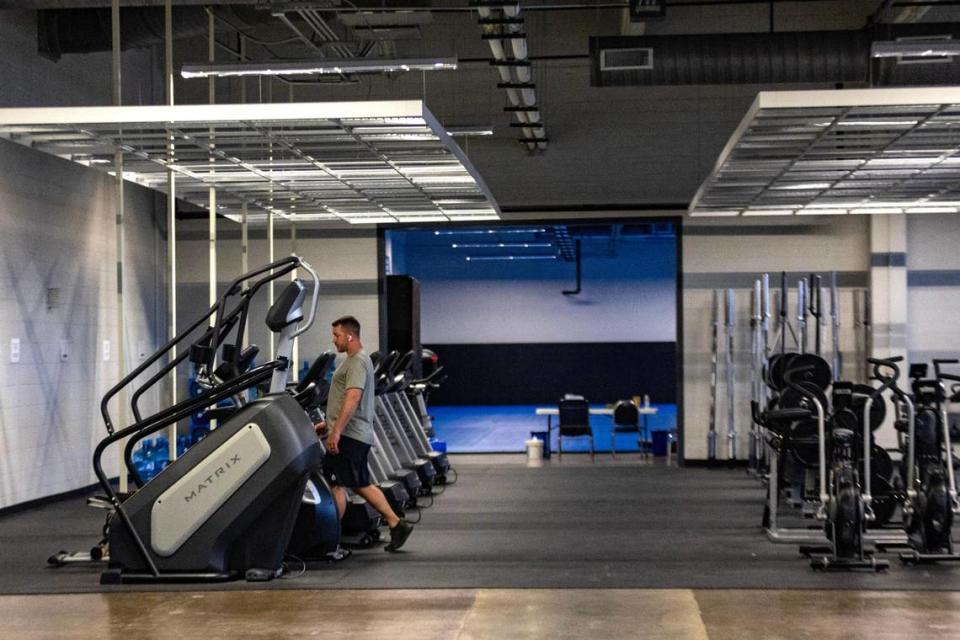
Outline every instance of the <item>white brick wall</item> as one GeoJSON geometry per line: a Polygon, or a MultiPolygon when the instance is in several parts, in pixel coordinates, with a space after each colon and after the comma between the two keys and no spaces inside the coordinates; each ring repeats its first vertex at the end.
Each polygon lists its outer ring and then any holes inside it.
{"type": "MultiPolygon", "coordinates": [[[[120,378],[117,365],[113,183],[109,176],[4,141],[0,142],[0,382],[0,508],[84,486],[95,481],[91,464],[94,445],[106,434],[98,410],[101,395],[120,378]],[[59,308],[47,309],[47,287],[60,288],[59,308]],[[10,338],[21,340],[21,362],[10,363],[10,338]],[[101,361],[101,343],[108,339],[112,344],[112,361],[101,361]],[[63,341],[68,345],[69,359],[62,363],[60,353],[63,341]]],[[[153,218],[154,196],[140,187],[126,187],[127,225],[126,322],[127,370],[136,365],[134,350],[139,339],[156,346],[157,295],[160,279],[157,233],[153,218]]],[[[117,474],[116,454],[107,458],[109,473],[117,474]]],[[[147,406],[156,406],[155,394],[148,397],[147,406]]]]}
{"type": "MultiPolygon", "coordinates": [[[[330,341],[330,323],[336,318],[350,313],[361,321],[363,342],[368,354],[379,348],[379,307],[375,288],[378,275],[376,230],[371,229],[342,232],[332,231],[321,237],[298,237],[296,252],[312,265],[325,285],[348,284],[334,295],[322,294],[315,324],[300,340],[300,360],[311,360],[321,353],[332,348],[330,341]]],[[[205,222],[183,222],[178,227],[178,316],[181,327],[208,307],[208,275],[207,226],[205,222]]],[[[222,219],[218,226],[219,239],[217,244],[218,278],[222,290],[228,282],[239,275],[241,267],[239,225],[222,219]]],[[[260,347],[258,362],[266,361],[270,337],[264,322],[268,306],[265,291],[254,300],[250,315],[250,342],[260,347]]],[[[249,267],[253,269],[269,262],[265,229],[251,229],[250,238],[249,267]]],[[[291,253],[291,247],[288,228],[278,223],[275,233],[275,260],[291,253]]],[[[275,286],[277,296],[286,282],[278,279],[275,286]]]]}

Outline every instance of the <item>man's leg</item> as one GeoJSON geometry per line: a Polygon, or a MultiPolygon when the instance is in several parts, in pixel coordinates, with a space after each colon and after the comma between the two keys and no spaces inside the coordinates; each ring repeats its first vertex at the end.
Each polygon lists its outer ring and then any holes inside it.
{"type": "Polygon", "coordinates": [[[391,528],[395,528],[400,521],[400,519],[392,509],[381,490],[375,485],[371,485],[364,487],[359,487],[352,489],[363,498],[383,516],[387,524],[391,528]]]}
{"type": "Polygon", "coordinates": [[[390,542],[385,546],[386,551],[395,552],[402,547],[413,530],[413,525],[398,517],[389,504],[379,487],[372,485],[352,489],[362,497],[384,517],[390,529],[390,542]]]}
{"type": "Polygon", "coordinates": [[[338,485],[333,485],[332,488],[333,496],[337,509],[339,518],[342,520],[346,509],[347,497],[345,488],[338,485]]]}

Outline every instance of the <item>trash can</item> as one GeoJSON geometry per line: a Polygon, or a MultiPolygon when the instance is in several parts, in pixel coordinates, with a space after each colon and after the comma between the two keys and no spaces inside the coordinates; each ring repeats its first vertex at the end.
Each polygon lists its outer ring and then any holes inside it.
{"type": "Polygon", "coordinates": [[[543,442],[543,448],[542,457],[545,459],[549,459],[551,454],[550,448],[550,444],[547,431],[534,431],[530,433],[531,439],[535,438],[543,442]]]}
{"type": "Polygon", "coordinates": [[[662,457],[667,455],[667,450],[669,438],[669,432],[665,430],[652,431],[652,452],[655,457],[662,457]]]}
{"type": "Polygon", "coordinates": [[[532,437],[525,442],[526,450],[528,458],[528,462],[540,464],[542,463],[544,441],[537,438],[532,437]]]}

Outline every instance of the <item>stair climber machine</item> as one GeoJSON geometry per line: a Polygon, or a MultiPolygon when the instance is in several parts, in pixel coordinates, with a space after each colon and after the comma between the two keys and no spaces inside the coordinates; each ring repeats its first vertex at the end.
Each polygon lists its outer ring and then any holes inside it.
{"type": "Polygon", "coordinates": [[[378,360],[375,372],[375,409],[373,420],[375,443],[372,450],[389,478],[402,482],[411,498],[419,508],[425,506],[417,499],[432,494],[432,479],[435,474],[431,464],[427,461],[412,462],[395,438],[385,406],[384,394],[394,382],[390,375],[399,357],[399,353],[395,351],[378,360]]]}
{"type": "MultiPolygon", "coordinates": [[[[447,453],[434,450],[412,399],[411,385],[422,383],[427,379],[417,380],[410,379],[410,365],[417,356],[414,351],[409,351],[398,363],[393,376],[394,380],[393,391],[388,390],[386,397],[398,419],[397,425],[401,436],[405,436],[414,454],[419,458],[429,460],[435,469],[434,485],[445,485],[450,467],[447,453]]],[[[432,375],[436,376],[440,371],[435,371],[432,375]]]]}
{"type": "Polygon", "coordinates": [[[324,454],[302,402],[309,392],[291,394],[287,388],[294,340],[311,326],[316,316],[318,279],[313,267],[294,255],[254,270],[234,280],[215,305],[126,376],[103,397],[100,409],[109,435],[94,450],[93,469],[114,511],[109,524],[109,566],[100,578],[102,583],[251,580],[268,580],[282,575],[284,558],[296,530],[307,530],[298,542],[303,548],[336,550],[340,534],[335,504],[326,486],[310,480],[317,477],[324,454]],[[246,391],[270,380],[269,393],[226,414],[219,426],[148,482],[141,481],[132,462],[133,447],[140,440],[227,398],[241,400],[246,391]],[[252,298],[269,282],[281,278],[300,267],[309,273],[314,283],[309,318],[303,323],[306,288],[301,280],[292,281],[269,309],[265,324],[279,336],[276,359],[243,371],[243,331],[252,298]],[[176,368],[188,356],[197,364],[206,390],[149,416],[141,416],[137,402],[146,390],[176,368]],[[151,366],[171,353],[216,314],[215,324],[133,393],[134,423],[116,430],[108,409],[109,402],[151,366]],[[110,482],[101,462],[108,448],[128,438],[123,465],[139,488],[128,496],[120,497],[110,482]],[[225,341],[234,328],[237,336],[232,346],[225,341]],[[246,291],[241,285],[252,280],[246,291]]]}
{"type": "Polygon", "coordinates": [[[911,365],[913,399],[897,387],[892,385],[899,406],[905,407],[906,420],[898,420],[897,426],[906,445],[905,461],[906,495],[903,506],[903,521],[910,549],[900,554],[901,561],[905,563],[955,562],[959,560],[952,537],[952,519],[960,510],[954,476],[954,464],[950,428],[947,412],[948,395],[945,382],[960,382],[960,377],[941,372],[940,366],[944,364],[957,364],[957,360],[935,360],[934,364],[936,379],[926,379],[927,365],[911,365]]]}
{"type": "Polygon", "coordinates": [[[405,433],[395,403],[395,394],[399,393],[403,385],[401,365],[409,365],[409,360],[406,355],[392,360],[392,367],[386,372],[385,386],[376,398],[374,427],[375,432],[379,430],[381,438],[387,448],[391,449],[402,467],[416,472],[422,486],[420,492],[421,496],[432,495],[437,473],[436,468],[431,461],[418,456],[405,433]]]}

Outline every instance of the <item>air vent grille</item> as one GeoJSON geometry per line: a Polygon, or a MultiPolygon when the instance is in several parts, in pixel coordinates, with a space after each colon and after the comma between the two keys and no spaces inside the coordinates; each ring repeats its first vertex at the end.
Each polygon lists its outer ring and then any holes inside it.
{"type": "Polygon", "coordinates": [[[653,69],[653,48],[625,48],[621,49],[601,49],[601,71],[616,71],[653,69]]]}

